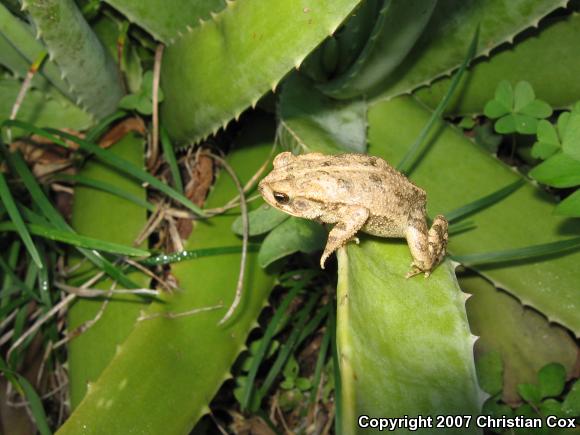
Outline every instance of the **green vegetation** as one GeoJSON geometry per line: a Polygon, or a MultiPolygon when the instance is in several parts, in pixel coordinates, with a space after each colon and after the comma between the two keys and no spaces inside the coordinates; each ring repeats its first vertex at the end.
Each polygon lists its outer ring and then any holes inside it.
{"type": "MultiPolygon", "coordinates": [[[[358,433],[357,418],[428,415],[580,417],[577,359],[580,330],[580,107],[579,3],[559,0],[436,1],[432,0],[212,0],[163,2],[159,0],[0,0],[0,245],[0,370],[3,374],[0,419],[3,433],[116,434],[244,432],[358,433]],[[430,277],[405,279],[411,258],[406,242],[360,235],[360,245],[350,243],[321,271],[318,263],[329,229],[318,223],[292,217],[263,204],[256,187],[282,149],[298,153],[366,153],[384,158],[427,192],[429,217],[444,214],[450,221],[449,255],[430,277]]],[[[456,432],[478,433],[473,421],[456,432]]]]}

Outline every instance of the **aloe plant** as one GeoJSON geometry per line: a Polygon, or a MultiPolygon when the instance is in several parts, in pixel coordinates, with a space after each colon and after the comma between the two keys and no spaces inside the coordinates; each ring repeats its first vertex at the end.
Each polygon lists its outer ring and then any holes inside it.
{"type": "MultiPolygon", "coordinates": [[[[552,215],[553,199],[465,137],[456,127],[434,119],[432,109],[451,96],[446,115],[481,114],[501,81],[507,79],[528,104],[531,93],[515,84],[525,79],[548,105],[557,109],[580,100],[580,89],[575,81],[578,15],[560,10],[544,23],[540,19],[566,5],[561,0],[423,1],[350,0],[310,2],[304,0],[175,2],[107,0],[120,14],[103,5],[97,21],[86,20],[72,1],[27,2],[22,13],[0,6],[0,62],[14,76],[1,78],[8,99],[0,104],[0,113],[8,115],[27,69],[44,50],[51,54],[35,78],[21,109],[25,120],[49,126],[83,129],[114,111],[124,92],[119,76],[127,67],[114,64],[115,55],[132,56],[133,78],[125,77],[130,93],[122,107],[148,115],[152,84],[153,50],[158,43],[164,43],[160,77],[163,99],[160,119],[164,151],[175,190],[133,168],[128,172],[197,214],[204,214],[184,200],[170,138],[179,150],[217,134],[216,144],[234,143],[228,158],[241,180],[247,182],[266,159],[274,142],[297,152],[366,152],[383,157],[396,167],[415,141],[421,155],[404,167],[412,180],[428,192],[430,214],[470,215],[474,228],[455,226],[448,246],[451,257],[519,299],[510,303],[529,305],[578,336],[580,332],[576,272],[578,222],[552,215]],[[474,59],[454,95],[449,95],[449,74],[468,61],[465,54],[477,27],[480,31],[474,59]],[[518,247],[535,256],[500,262],[518,247]],[[277,114],[276,129],[270,118],[254,114],[256,106],[277,114]],[[57,103],[65,108],[69,121],[53,113],[57,103]],[[545,255],[562,241],[568,250],[545,255]],[[117,24],[116,42],[106,30],[117,24]],[[478,206],[462,206],[490,196],[478,206]],[[539,58],[545,59],[539,67],[528,67],[539,58]]],[[[250,234],[262,247],[249,253],[248,280],[243,301],[229,324],[216,326],[233,296],[240,255],[221,248],[241,245],[236,233],[244,233],[236,212],[198,222],[184,247],[199,254],[213,248],[223,254],[170,265],[181,290],[148,304],[145,317],[208,308],[178,320],[160,317],[134,322],[142,303],[126,308],[122,301],[112,299],[106,312],[108,323],[98,324],[70,344],[71,395],[74,411],[59,433],[189,432],[203,414],[220,385],[231,376],[230,369],[268,298],[276,263],[293,252],[312,253],[325,244],[323,227],[260,209],[250,216],[250,234]],[[153,403],[153,409],[145,417],[142,410],[153,403]],[[89,355],[98,348],[98,359],[89,355]]],[[[494,330],[479,317],[479,287],[455,278],[456,264],[449,259],[428,279],[402,279],[411,255],[402,243],[362,238],[360,246],[350,245],[339,252],[336,337],[337,433],[356,433],[358,415],[388,416],[453,414],[478,415],[484,398],[477,384],[472,345],[474,341],[459,286],[477,293],[468,307],[473,332],[494,330]]],[[[131,230],[122,231],[117,241],[125,243],[153,205],[143,201],[143,189],[101,165],[90,163],[85,172],[125,191],[123,200],[117,198],[107,218],[112,220],[131,197],[131,230]]],[[[82,234],[108,239],[107,230],[91,211],[111,196],[79,187],[73,222],[82,234]]],[[[87,148],[122,172],[124,161],[104,158],[121,152],[139,166],[143,140],[128,136],[110,152],[87,148]]],[[[238,193],[222,170],[205,207],[221,206],[238,193]]],[[[520,101],[487,111],[488,115],[549,117],[547,111],[527,110],[520,101]]],[[[98,304],[82,300],[69,313],[70,328],[94,317],[98,304]]],[[[476,350],[496,350],[504,344],[484,332],[476,350]]],[[[562,339],[563,361],[569,370],[570,343],[562,339]]],[[[569,139],[565,147],[576,163],[575,145],[569,139]]],[[[504,351],[505,368],[513,367],[514,356],[504,351]]],[[[144,276],[130,274],[133,281],[146,282],[144,276]]],[[[505,91],[495,99],[507,103],[505,91]]],[[[470,425],[463,432],[477,431],[470,425]]]]}

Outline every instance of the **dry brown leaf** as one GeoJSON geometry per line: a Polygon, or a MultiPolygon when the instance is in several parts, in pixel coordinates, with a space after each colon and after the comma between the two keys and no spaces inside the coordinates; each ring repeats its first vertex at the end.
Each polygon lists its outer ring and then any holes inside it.
{"type": "Polygon", "coordinates": [[[99,142],[99,147],[106,149],[123,138],[128,132],[135,132],[145,136],[146,132],[146,127],[144,122],[141,118],[135,117],[128,118],[120,122],[103,135],[99,142]]]}

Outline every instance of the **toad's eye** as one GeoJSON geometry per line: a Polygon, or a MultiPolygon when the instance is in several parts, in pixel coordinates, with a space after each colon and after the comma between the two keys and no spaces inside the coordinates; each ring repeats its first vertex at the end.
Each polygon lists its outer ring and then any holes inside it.
{"type": "Polygon", "coordinates": [[[277,202],[278,203],[283,205],[288,204],[290,199],[289,196],[284,193],[278,192],[274,192],[273,194],[274,198],[277,202]]]}

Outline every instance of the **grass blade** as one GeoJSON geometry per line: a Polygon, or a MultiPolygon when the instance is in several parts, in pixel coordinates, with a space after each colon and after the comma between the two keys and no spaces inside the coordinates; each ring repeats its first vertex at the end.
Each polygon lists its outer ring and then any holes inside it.
{"type": "Polygon", "coordinates": [[[298,293],[303,287],[302,285],[295,285],[284,298],[267,327],[263,337],[260,342],[260,346],[255,354],[247,377],[242,396],[241,407],[242,410],[247,410],[250,405],[256,376],[260,366],[265,357],[266,353],[275,334],[278,329],[279,324],[282,320],[291,302],[294,300],[298,293]]]}
{"type": "Polygon", "coordinates": [[[27,301],[30,297],[39,302],[42,302],[38,296],[34,292],[31,286],[30,286],[19,278],[15,273],[13,269],[8,265],[4,259],[0,255],[0,270],[2,270],[7,278],[11,278],[9,284],[3,288],[3,297],[7,297],[14,293],[18,290],[22,290],[22,292],[28,296],[27,301]]]}
{"type": "Polygon", "coordinates": [[[442,115],[447,105],[448,105],[455,90],[458,86],[461,78],[476,53],[479,36],[479,26],[478,26],[472,39],[465,58],[463,62],[455,74],[445,95],[433,113],[429,121],[425,126],[416,140],[408,150],[396,168],[402,172],[408,174],[416,162],[419,155],[420,147],[436,122],[442,115]]]}
{"type": "Polygon", "coordinates": [[[74,175],[62,174],[55,177],[55,179],[65,181],[73,182],[104,191],[125,199],[152,212],[154,212],[156,208],[154,205],[141,198],[116,187],[115,185],[104,182],[103,181],[90,178],[80,175],[74,175]]]}
{"type": "Polygon", "coordinates": [[[33,387],[26,378],[8,368],[6,362],[0,358],[0,370],[13,385],[27,400],[31,412],[33,416],[38,430],[41,435],[51,435],[52,433],[49,427],[47,417],[43,407],[41,399],[33,387]]]}
{"type": "MultiPolygon", "coordinates": [[[[11,166],[12,166],[21,178],[29,192],[34,202],[53,226],[58,230],[74,232],[57,210],[52,205],[40,187],[19,153],[10,153],[2,143],[0,143],[0,148],[11,166]]],[[[96,251],[89,250],[84,248],[79,248],[81,253],[94,264],[123,286],[127,288],[138,288],[141,287],[124,275],[122,271],[96,251]]],[[[32,126],[36,130],[42,130],[32,126]]],[[[52,139],[60,140],[57,137],[52,139]]]]}
{"type": "Polygon", "coordinates": [[[548,255],[564,253],[570,250],[575,250],[580,248],[580,237],[578,237],[549,243],[534,245],[521,248],[463,255],[451,256],[452,259],[466,266],[470,266],[518,260],[525,260],[548,255]]]}
{"type": "Polygon", "coordinates": [[[334,385],[335,407],[335,416],[334,423],[335,433],[342,434],[342,423],[343,419],[342,415],[343,411],[343,403],[342,382],[340,374],[339,361],[339,353],[337,345],[336,322],[336,313],[337,309],[336,304],[336,300],[333,299],[331,308],[328,319],[328,328],[330,331],[330,337],[333,365],[334,385]]]}
{"type": "MultiPolygon", "coordinates": [[[[107,252],[120,255],[133,256],[148,256],[149,252],[141,249],[109,242],[80,235],[70,231],[65,231],[36,224],[27,224],[27,228],[30,233],[44,238],[84,248],[107,252]]],[[[11,222],[0,222],[0,231],[17,231],[16,225],[11,222]]]]}
{"type": "Polygon", "coordinates": [[[505,198],[525,184],[525,179],[520,179],[515,182],[508,185],[492,193],[472,202],[444,214],[449,222],[458,221],[469,215],[491,206],[505,198]]]}
{"type": "Polygon", "coordinates": [[[169,166],[173,181],[173,184],[177,191],[182,194],[184,193],[183,184],[180,171],[178,167],[173,145],[172,145],[168,134],[165,128],[162,126],[160,131],[161,135],[161,142],[165,159],[169,166]]]}
{"type": "MultiPolygon", "coordinates": [[[[320,383],[322,372],[326,358],[330,342],[331,336],[332,335],[329,326],[330,318],[331,314],[328,314],[326,321],[326,327],[320,348],[319,353],[317,360],[313,377],[313,390],[310,399],[310,403],[312,404],[316,402],[318,396],[318,392],[320,387],[320,383]]],[[[328,307],[333,308],[332,305],[328,305],[328,307]]]]}
{"type": "MultiPolygon", "coordinates": [[[[210,256],[230,254],[240,253],[242,250],[242,246],[223,246],[225,247],[208,248],[189,250],[166,254],[162,254],[145,259],[140,261],[141,264],[147,266],[166,265],[199,258],[210,256]]],[[[260,250],[260,245],[256,244],[249,244],[247,248],[247,252],[256,252],[260,250]]]]}
{"type": "MultiPolygon", "coordinates": [[[[15,239],[8,250],[7,259],[5,263],[7,267],[5,268],[12,272],[15,270],[19,260],[20,254],[21,243],[19,239],[15,239]]],[[[13,283],[12,277],[9,273],[5,273],[2,279],[2,284],[0,292],[1,297],[0,304],[1,307],[5,307],[9,303],[10,299],[8,292],[13,283]]],[[[0,254],[0,261],[4,261],[4,259],[0,254]]],[[[1,314],[0,318],[4,318],[1,314]]]]}
{"type": "Polygon", "coordinates": [[[477,228],[477,226],[474,221],[470,220],[466,221],[462,221],[454,224],[449,225],[449,236],[459,234],[468,231],[470,231],[477,228]]]}
{"type": "Polygon", "coordinates": [[[298,342],[309,316],[319,299],[320,295],[318,294],[311,294],[304,308],[301,309],[296,316],[296,320],[292,328],[292,332],[289,338],[281,347],[275,360],[267,374],[266,378],[257,393],[258,395],[257,399],[255,403],[260,404],[262,400],[268,392],[273,383],[291,354],[298,344],[298,342]]]}
{"type": "Polygon", "coordinates": [[[79,145],[80,149],[93,155],[102,162],[115,168],[123,173],[127,174],[140,181],[148,184],[160,191],[184,206],[200,217],[205,217],[203,210],[194,204],[186,197],[162,182],[144,170],[96,145],[88,142],[70,134],[54,129],[42,129],[28,123],[16,120],[6,120],[0,125],[4,127],[17,127],[38,135],[49,139],[56,144],[70,150],[69,145],[59,137],[72,141],[79,145]]]}
{"type": "Polygon", "coordinates": [[[17,208],[3,173],[0,171],[0,198],[19,235],[37,267],[41,268],[43,267],[40,255],[37,250],[28,230],[25,225],[23,220],[17,208]]]}
{"type": "Polygon", "coordinates": [[[189,209],[198,216],[205,217],[203,210],[191,202],[187,197],[173,189],[142,169],[108,151],[68,133],[53,129],[44,129],[49,135],[55,134],[78,144],[81,150],[93,154],[96,158],[120,171],[129,175],[136,179],[149,184],[150,185],[189,209]]]}

